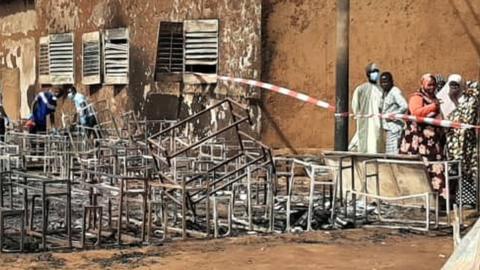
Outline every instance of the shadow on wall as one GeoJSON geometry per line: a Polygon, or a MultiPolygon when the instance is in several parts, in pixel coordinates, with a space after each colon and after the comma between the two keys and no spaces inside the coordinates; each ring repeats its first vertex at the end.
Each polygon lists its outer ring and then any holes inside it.
{"type": "Polygon", "coordinates": [[[30,85],[27,90],[27,98],[28,106],[31,112],[31,106],[36,95],[36,87],[34,85],[30,85]]]}
{"type": "Polygon", "coordinates": [[[147,119],[152,120],[160,120],[158,119],[167,120],[177,120],[180,111],[182,111],[181,98],[173,95],[164,94],[156,93],[152,93],[147,96],[145,101],[144,112],[147,119]]]}
{"type": "Polygon", "coordinates": [[[35,10],[35,1],[33,0],[25,0],[21,1],[9,0],[1,0],[2,8],[1,10],[0,8],[0,17],[11,15],[16,13],[23,12],[30,10],[35,10]]]}
{"type": "Polygon", "coordinates": [[[469,11],[470,15],[474,18],[475,22],[475,24],[470,24],[466,21],[464,17],[462,17],[458,8],[454,1],[455,0],[449,0],[449,2],[453,9],[455,15],[458,19],[465,31],[475,49],[477,54],[480,59],[480,20],[479,18],[480,14],[476,14],[476,13],[472,5],[469,0],[463,0],[469,11]],[[476,27],[479,31],[478,36],[476,37],[474,32],[472,31],[471,27],[476,27]]]}
{"type": "MultiPolygon", "coordinates": [[[[203,110],[207,107],[209,97],[201,94],[191,94],[191,101],[187,102],[182,96],[179,97],[171,94],[151,93],[146,97],[144,108],[144,116],[149,120],[171,120],[184,119],[203,110]]],[[[192,126],[194,134],[192,135],[205,136],[210,132],[212,116],[210,113],[206,113],[199,117],[198,117],[196,121],[192,122],[192,126]]]]}
{"type": "MultiPolygon", "coordinates": [[[[268,31],[261,31],[262,55],[262,65],[261,69],[262,73],[262,78],[270,77],[271,69],[271,62],[274,55],[276,46],[269,46],[269,41],[272,40],[268,38],[268,31]]],[[[272,1],[262,0],[262,6],[261,25],[266,27],[268,20],[270,16],[273,11],[273,5],[275,4],[269,3],[272,1]]]]}
{"type": "Polygon", "coordinates": [[[261,108],[263,119],[264,117],[264,121],[266,121],[270,127],[274,129],[275,132],[278,136],[281,141],[292,153],[296,155],[298,153],[291,143],[287,138],[275,121],[267,109],[265,108],[263,103],[261,103],[260,110],[261,108]]]}
{"type": "MultiPolygon", "coordinates": [[[[132,109],[137,112],[141,110],[144,106],[145,101],[144,98],[144,88],[146,84],[153,84],[153,76],[147,76],[146,71],[149,66],[149,59],[146,54],[142,48],[137,46],[133,46],[133,43],[131,39],[130,56],[130,63],[129,82],[128,93],[129,101],[133,105],[132,109]]],[[[148,114],[145,115],[149,118],[148,114]]]]}
{"type": "Polygon", "coordinates": [[[95,85],[90,85],[86,87],[88,87],[88,91],[89,95],[93,95],[100,91],[102,89],[103,85],[101,84],[97,84],[95,85]]]}
{"type": "MultiPolygon", "coordinates": [[[[298,154],[298,153],[282,130],[280,128],[270,113],[265,107],[268,93],[262,91],[260,95],[262,103],[260,101],[259,107],[262,113],[262,120],[265,124],[261,127],[269,127],[273,128],[274,132],[284,146],[288,148],[293,154],[298,154]]],[[[276,46],[272,46],[272,44],[269,44],[268,31],[262,31],[262,68],[261,66],[262,74],[262,79],[271,77],[271,62],[276,52],[275,51],[276,46]]],[[[271,1],[263,0],[262,3],[262,8],[261,25],[266,26],[271,13],[273,12],[273,7],[275,3],[271,3],[271,1]]],[[[261,130],[260,133],[263,134],[265,130],[261,130]]]]}
{"type": "Polygon", "coordinates": [[[122,91],[127,88],[127,85],[113,85],[113,95],[114,97],[121,93],[121,91],[122,91]]]}

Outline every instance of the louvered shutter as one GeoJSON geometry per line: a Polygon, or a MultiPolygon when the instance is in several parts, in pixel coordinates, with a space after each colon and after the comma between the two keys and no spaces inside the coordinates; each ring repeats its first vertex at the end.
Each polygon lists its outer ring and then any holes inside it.
{"type": "Polygon", "coordinates": [[[47,36],[43,36],[45,37],[40,37],[39,42],[39,83],[42,84],[49,84],[50,82],[49,58],[49,37],[47,36]]]}
{"type": "Polygon", "coordinates": [[[82,35],[82,83],[86,85],[101,84],[101,37],[100,32],[90,32],[82,35]]]}
{"type": "Polygon", "coordinates": [[[157,53],[155,69],[155,80],[162,80],[166,79],[172,81],[181,81],[183,69],[183,59],[184,55],[183,52],[184,48],[183,26],[183,22],[161,22],[160,24],[157,42],[157,53]]]}
{"type": "Polygon", "coordinates": [[[184,36],[185,40],[184,61],[184,74],[183,79],[184,83],[196,84],[201,83],[215,83],[217,80],[218,58],[218,20],[188,20],[184,22],[184,36]]]}
{"type": "Polygon", "coordinates": [[[49,36],[49,44],[48,48],[49,54],[49,61],[50,83],[55,84],[74,84],[74,42],[73,33],[66,33],[64,34],[53,34],[49,36]]]}
{"type": "Polygon", "coordinates": [[[129,66],[129,45],[128,28],[120,28],[118,29],[110,29],[105,31],[103,47],[104,79],[105,84],[128,84],[129,66]]]}

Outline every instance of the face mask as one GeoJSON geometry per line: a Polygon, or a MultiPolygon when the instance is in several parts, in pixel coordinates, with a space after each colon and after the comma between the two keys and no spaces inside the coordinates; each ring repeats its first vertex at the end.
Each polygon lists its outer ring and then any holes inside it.
{"type": "Polygon", "coordinates": [[[369,73],[369,80],[373,82],[377,82],[379,78],[379,73],[378,71],[374,71],[374,72],[369,73]]]}
{"type": "Polygon", "coordinates": [[[74,94],[72,93],[68,93],[67,98],[73,100],[74,96],[74,94]]]}

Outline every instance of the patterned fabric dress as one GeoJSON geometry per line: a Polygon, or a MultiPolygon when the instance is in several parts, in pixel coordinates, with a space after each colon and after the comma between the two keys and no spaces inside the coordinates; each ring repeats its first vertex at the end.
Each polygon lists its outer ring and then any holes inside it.
{"type": "MultiPolygon", "coordinates": [[[[450,129],[447,135],[447,155],[449,160],[462,160],[462,174],[463,196],[462,195],[463,204],[475,205],[476,201],[476,189],[477,167],[477,139],[475,129],[450,129]]],[[[461,101],[458,106],[449,116],[449,120],[476,125],[478,118],[479,95],[480,91],[477,89],[469,89],[464,94],[461,101]]],[[[456,181],[451,182],[452,190],[456,191],[456,200],[459,204],[459,195],[460,195],[456,186],[456,181]]]]}
{"type": "MultiPolygon", "coordinates": [[[[400,150],[400,154],[415,155],[419,155],[426,161],[439,161],[444,160],[444,153],[443,149],[444,135],[442,128],[426,124],[419,124],[415,122],[407,122],[407,123],[404,135],[402,139],[400,150]]],[[[427,168],[433,188],[439,192],[445,198],[445,183],[444,166],[436,163],[435,165],[431,165],[427,168]]],[[[432,104],[434,101],[421,91],[417,91],[414,95],[418,97],[419,95],[423,100],[424,106],[432,104]]],[[[429,115],[429,117],[435,117],[438,115],[429,115]]]]}

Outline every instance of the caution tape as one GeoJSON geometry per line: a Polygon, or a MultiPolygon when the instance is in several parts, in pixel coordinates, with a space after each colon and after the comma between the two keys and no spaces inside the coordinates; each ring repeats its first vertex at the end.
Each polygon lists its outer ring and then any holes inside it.
{"type": "Polygon", "coordinates": [[[456,122],[452,121],[433,118],[415,116],[411,115],[401,114],[386,114],[364,115],[358,115],[350,114],[350,116],[357,118],[367,118],[376,117],[384,119],[397,120],[401,120],[426,124],[448,128],[467,129],[480,129],[480,126],[477,126],[469,124],[465,124],[460,122],[456,122]]]}
{"type": "MultiPolygon", "coordinates": [[[[364,115],[352,114],[348,112],[344,112],[342,113],[335,113],[335,116],[341,117],[370,118],[376,117],[385,119],[396,120],[400,120],[432,125],[448,128],[467,129],[480,129],[480,126],[479,126],[446,120],[402,114],[376,114],[364,115]]],[[[267,83],[246,79],[229,77],[227,76],[218,76],[218,79],[224,81],[229,81],[248,85],[265,89],[295,98],[303,102],[312,104],[319,107],[326,109],[332,112],[335,112],[336,108],[327,102],[318,99],[292,90],[267,83]]]]}
{"type": "Polygon", "coordinates": [[[218,79],[225,81],[230,81],[249,85],[265,89],[285,95],[295,98],[303,102],[310,103],[322,108],[327,109],[333,112],[335,111],[335,107],[326,102],[309,96],[302,93],[298,92],[282,87],[277,86],[267,83],[251,80],[238,78],[234,78],[225,76],[218,76],[218,79]]]}

